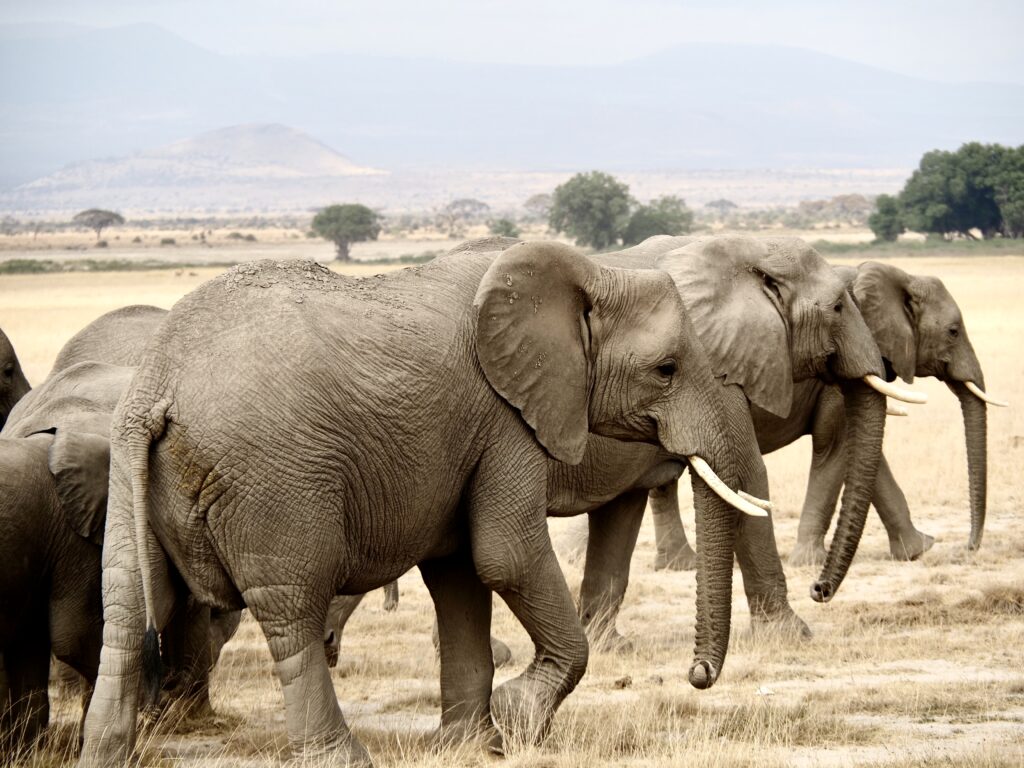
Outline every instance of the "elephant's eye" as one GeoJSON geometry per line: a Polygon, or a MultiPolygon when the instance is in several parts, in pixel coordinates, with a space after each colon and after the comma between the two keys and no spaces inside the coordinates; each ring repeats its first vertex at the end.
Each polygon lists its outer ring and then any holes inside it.
{"type": "Polygon", "coordinates": [[[840,301],[835,304],[833,308],[836,313],[841,313],[843,309],[843,303],[844,302],[840,301]]]}
{"type": "Polygon", "coordinates": [[[3,370],[3,376],[6,378],[12,378],[14,373],[14,365],[7,365],[3,370]]]}
{"type": "Polygon", "coordinates": [[[959,336],[959,330],[956,326],[948,328],[948,334],[951,338],[955,338],[959,336]]]}
{"type": "Polygon", "coordinates": [[[657,366],[657,371],[659,375],[665,378],[671,378],[677,371],[677,363],[673,360],[667,360],[657,366]]]}
{"type": "Polygon", "coordinates": [[[776,281],[769,275],[762,272],[761,275],[765,288],[770,292],[781,305],[782,303],[782,295],[779,287],[776,281]]]}

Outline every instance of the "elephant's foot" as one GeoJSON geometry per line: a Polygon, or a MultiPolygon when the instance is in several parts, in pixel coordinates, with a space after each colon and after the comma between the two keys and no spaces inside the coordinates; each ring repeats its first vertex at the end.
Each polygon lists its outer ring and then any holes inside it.
{"type": "Polygon", "coordinates": [[[935,541],[934,537],[913,529],[908,533],[899,535],[894,538],[890,538],[890,551],[892,559],[900,561],[914,561],[933,547],[935,541]]]}
{"type": "Polygon", "coordinates": [[[505,746],[514,749],[536,745],[547,735],[557,702],[552,694],[551,688],[533,679],[521,676],[513,679],[499,686],[492,694],[490,702],[492,715],[503,736],[505,746]]]}
{"type": "Polygon", "coordinates": [[[437,751],[468,744],[478,745],[485,752],[496,755],[504,755],[504,744],[502,736],[488,715],[485,719],[467,718],[442,723],[432,738],[433,749],[437,751]]]}
{"type": "Polygon", "coordinates": [[[813,638],[813,633],[805,622],[791,609],[787,608],[769,616],[759,611],[751,615],[751,634],[756,639],[765,639],[778,640],[784,643],[793,643],[802,642],[813,638]]]}
{"type": "Polygon", "coordinates": [[[589,644],[592,649],[605,653],[616,653],[629,654],[635,650],[632,641],[620,634],[614,624],[599,624],[591,623],[585,627],[589,644]]]}
{"type": "Polygon", "coordinates": [[[814,539],[809,541],[803,540],[798,540],[788,559],[789,563],[796,566],[819,566],[824,564],[826,556],[823,539],[814,539]]]}
{"type": "Polygon", "coordinates": [[[674,547],[658,548],[654,563],[654,570],[686,571],[695,570],[697,566],[696,554],[688,542],[684,541],[680,546],[674,547]]]}
{"type": "Polygon", "coordinates": [[[319,767],[342,768],[373,768],[373,763],[367,750],[355,736],[346,730],[344,734],[339,733],[337,739],[327,742],[303,748],[293,745],[292,750],[292,758],[285,763],[290,766],[300,766],[315,765],[319,767]]]}
{"type": "Polygon", "coordinates": [[[510,649],[503,641],[491,636],[490,641],[493,663],[496,669],[511,663],[513,659],[513,655],[510,649]]]}

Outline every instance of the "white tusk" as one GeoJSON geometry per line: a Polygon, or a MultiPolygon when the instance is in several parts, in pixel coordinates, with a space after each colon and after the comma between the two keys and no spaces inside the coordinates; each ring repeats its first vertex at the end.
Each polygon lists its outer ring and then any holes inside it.
{"type": "Polygon", "coordinates": [[[905,389],[894,384],[886,382],[878,376],[872,375],[867,375],[863,377],[863,381],[877,391],[895,399],[910,403],[919,404],[923,404],[927,402],[928,398],[927,394],[905,389]]]}
{"type": "Polygon", "coordinates": [[[706,484],[722,499],[740,511],[748,515],[758,517],[768,517],[768,512],[756,505],[744,499],[725,484],[702,458],[696,455],[687,456],[691,466],[706,484]]]}
{"type": "Polygon", "coordinates": [[[889,402],[887,403],[886,414],[892,416],[900,416],[905,417],[909,415],[909,412],[902,406],[896,403],[889,402]]]}
{"type": "Polygon", "coordinates": [[[1010,403],[990,397],[972,381],[965,381],[965,385],[970,392],[986,403],[994,406],[1003,407],[1008,407],[1010,403]]]}
{"type": "Polygon", "coordinates": [[[768,512],[774,511],[774,507],[771,501],[758,498],[740,489],[737,493],[743,499],[768,512]]]}

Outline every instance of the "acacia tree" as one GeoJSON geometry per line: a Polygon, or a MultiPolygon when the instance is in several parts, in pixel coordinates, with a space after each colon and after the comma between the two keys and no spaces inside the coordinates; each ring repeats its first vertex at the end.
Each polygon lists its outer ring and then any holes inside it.
{"type": "Polygon", "coordinates": [[[316,214],[311,225],[312,231],[321,237],[334,243],[336,250],[336,259],[340,261],[350,261],[350,244],[357,242],[376,240],[381,230],[381,216],[363,204],[336,204],[327,207],[316,214]]]}
{"type": "Polygon", "coordinates": [[[99,242],[102,230],[109,226],[118,225],[122,225],[126,222],[121,215],[112,211],[100,209],[88,209],[75,215],[72,220],[74,222],[95,230],[99,242]]]}
{"type": "Polygon", "coordinates": [[[523,205],[528,217],[532,220],[541,221],[546,221],[549,217],[552,205],[552,195],[548,193],[537,193],[528,198],[523,205]]]}
{"type": "Polygon", "coordinates": [[[868,216],[868,224],[875,236],[876,240],[884,242],[894,242],[905,231],[899,201],[893,196],[882,194],[875,199],[876,210],[868,216]]]}
{"type": "Polygon", "coordinates": [[[953,232],[969,239],[976,239],[972,231],[977,228],[987,240],[1001,230],[1002,218],[992,185],[992,175],[999,168],[1005,147],[972,143],[963,145],[957,152],[935,151],[926,153],[900,193],[899,199],[907,226],[912,230],[947,235],[953,232]]]}
{"type": "Polygon", "coordinates": [[[639,206],[632,214],[623,236],[623,244],[627,246],[635,245],[652,236],[659,235],[670,235],[675,236],[685,234],[692,230],[694,215],[692,211],[687,208],[684,200],[675,196],[663,196],[646,205],[639,206]]]}
{"type": "Polygon", "coordinates": [[[563,232],[573,237],[578,245],[589,246],[599,250],[607,248],[620,240],[628,225],[632,200],[629,194],[629,187],[608,174],[597,171],[577,174],[554,190],[548,224],[554,231],[563,232]]]}
{"type": "Polygon", "coordinates": [[[470,198],[462,198],[451,201],[439,213],[440,224],[446,230],[450,237],[455,237],[461,232],[463,224],[480,220],[490,211],[490,206],[482,201],[470,198]]]}

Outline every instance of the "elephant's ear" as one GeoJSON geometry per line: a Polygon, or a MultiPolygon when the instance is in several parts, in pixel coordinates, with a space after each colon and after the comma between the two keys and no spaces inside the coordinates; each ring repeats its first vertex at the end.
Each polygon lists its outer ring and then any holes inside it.
{"type": "Polygon", "coordinates": [[[48,467],[54,478],[58,497],[68,525],[81,536],[97,543],[102,543],[107,501],[110,457],[109,440],[96,434],[58,429],[48,452],[48,467]]]}
{"type": "Polygon", "coordinates": [[[477,318],[476,352],[483,371],[492,388],[519,411],[550,455],[561,461],[577,465],[582,459],[587,442],[590,353],[589,309],[592,303],[587,289],[599,279],[600,269],[574,249],[558,243],[524,243],[512,246],[497,257],[483,277],[476,296],[477,318]]]}
{"type": "Polygon", "coordinates": [[[769,255],[765,243],[748,238],[717,237],[700,239],[661,257],[657,265],[670,273],[677,285],[691,320],[710,359],[715,377],[725,377],[726,383],[740,384],[748,400],[783,419],[791,410],[793,392],[792,358],[786,321],[768,293],[765,274],[756,267],[769,255]]]}
{"type": "Polygon", "coordinates": [[[912,277],[905,272],[893,266],[876,262],[865,262],[859,266],[853,289],[855,299],[883,357],[888,360],[897,376],[909,383],[913,381],[916,368],[916,341],[913,308],[912,277]]]}

